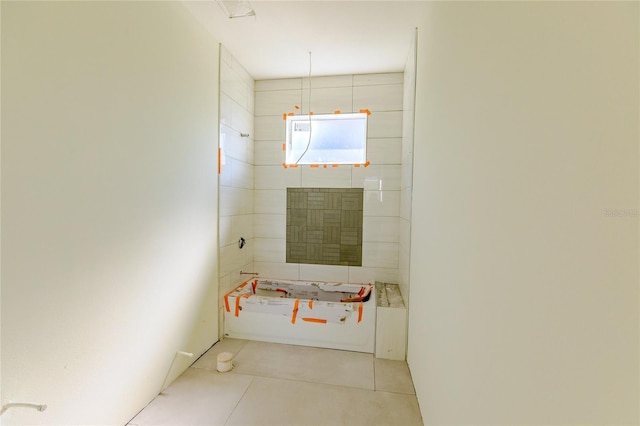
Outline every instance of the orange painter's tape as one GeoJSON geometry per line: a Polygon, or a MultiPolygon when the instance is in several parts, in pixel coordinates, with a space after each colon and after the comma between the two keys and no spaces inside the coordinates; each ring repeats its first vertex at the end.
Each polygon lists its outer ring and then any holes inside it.
{"type": "Polygon", "coordinates": [[[300,108],[300,106],[296,105],[294,105],[294,108],[297,110],[301,109],[300,108]]]}
{"type": "Polygon", "coordinates": [[[363,314],[363,304],[364,303],[360,302],[358,310],[358,323],[361,322],[363,314]]]}
{"type": "Polygon", "coordinates": [[[251,296],[248,294],[242,294],[236,298],[235,311],[235,316],[238,317],[239,315],[240,309],[240,303],[242,298],[248,298],[251,296]]]}
{"type": "Polygon", "coordinates": [[[286,120],[287,116],[287,114],[285,113],[283,113],[283,120],[286,120]]]}
{"type": "Polygon", "coordinates": [[[308,305],[309,309],[313,309],[313,300],[309,300],[308,305]]]}
{"type": "Polygon", "coordinates": [[[284,142],[282,145],[282,151],[286,151],[286,145],[284,142]]]}
{"type": "Polygon", "coordinates": [[[288,167],[291,168],[297,168],[298,166],[298,164],[289,164],[288,167]]]}
{"type": "Polygon", "coordinates": [[[318,168],[319,166],[319,164],[311,164],[310,167],[313,168],[318,168]]]}
{"type": "Polygon", "coordinates": [[[367,115],[371,115],[371,114],[370,110],[366,109],[360,109],[359,112],[362,113],[366,113],[367,115]]]}
{"type": "Polygon", "coordinates": [[[339,114],[342,112],[340,110],[336,110],[335,109],[334,114],[339,114]]]}
{"type": "Polygon", "coordinates": [[[303,317],[302,320],[306,322],[319,323],[324,324],[328,323],[326,319],[317,318],[303,317]]]}
{"type": "Polygon", "coordinates": [[[358,168],[362,165],[359,164],[354,164],[354,167],[358,168]]]}
{"type": "Polygon", "coordinates": [[[364,162],[364,167],[368,167],[370,164],[370,163],[368,160],[365,164],[364,162]]]}
{"type": "Polygon", "coordinates": [[[286,167],[288,167],[286,163],[282,163],[283,168],[286,169],[288,168],[286,167]]]}
{"type": "Polygon", "coordinates": [[[332,168],[336,168],[339,167],[339,164],[332,164],[332,168]]]}
{"type": "Polygon", "coordinates": [[[245,281],[237,287],[231,290],[225,294],[224,299],[225,304],[225,308],[227,312],[230,312],[230,308],[228,299],[231,294],[232,293],[238,289],[242,288],[246,285],[248,281],[245,281]]]}
{"type": "Polygon", "coordinates": [[[296,299],[294,303],[291,322],[293,324],[295,324],[296,319],[298,311],[299,305],[299,299],[296,299]]]}
{"type": "Polygon", "coordinates": [[[290,112],[286,115],[290,116],[294,116],[294,113],[292,112],[290,112]]]}
{"type": "Polygon", "coordinates": [[[221,165],[222,157],[222,149],[220,146],[218,149],[218,174],[221,174],[221,169],[222,169],[221,165]]]}
{"type": "Polygon", "coordinates": [[[327,164],[324,164],[323,167],[324,168],[326,169],[327,168],[327,164]]]}

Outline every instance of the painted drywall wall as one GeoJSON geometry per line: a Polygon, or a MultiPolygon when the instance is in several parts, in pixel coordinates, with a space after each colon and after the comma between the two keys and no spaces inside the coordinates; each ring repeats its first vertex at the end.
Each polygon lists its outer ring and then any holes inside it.
{"type": "Polygon", "coordinates": [[[254,266],[261,276],[278,278],[351,282],[398,281],[400,187],[402,140],[403,72],[378,74],[327,76],[307,78],[298,78],[256,81],[255,134],[255,179],[254,266]],[[286,187],[336,187],[364,189],[362,266],[344,266],[286,263],[286,187]],[[368,167],[341,166],[336,168],[312,168],[306,165],[295,168],[283,168],[285,153],[281,150],[285,138],[283,112],[330,114],[335,111],[354,112],[368,108],[371,112],[368,124],[367,143],[368,167]]]}
{"type": "Polygon", "coordinates": [[[219,212],[220,281],[218,306],[219,324],[219,337],[223,337],[223,321],[224,295],[250,277],[239,272],[253,272],[253,238],[254,156],[254,80],[225,47],[221,45],[220,78],[220,136],[221,160],[219,180],[220,189],[219,212]],[[239,243],[240,238],[244,238],[245,244],[241,249],[239,243]]]}
{"type": "Polygon", "coordinates": [[[419,29],[412,235],[409,362],[425,424],[638,424],[638,337],[638,258],[639,6],[638,2],[455,3],[435,2],[426,4],[425,23],[419,29]]]}
{"type": "MultiPolygon", "coordinates": [[[[47,403],[48,410],[12,409],[3,415],[3,424],[125,424],[158,393],[177,350],[202,354],[217,338],[217,238],[218,44],[178,2],[2,2],[2,401],[47,403]]],[[[169,375],[169,382],[194,360],[178,357],[169,375]]]]}

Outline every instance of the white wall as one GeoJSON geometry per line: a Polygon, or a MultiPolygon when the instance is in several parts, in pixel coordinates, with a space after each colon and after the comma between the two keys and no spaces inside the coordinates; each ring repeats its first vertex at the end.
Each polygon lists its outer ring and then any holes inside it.
{"type": "Polygon", "coordinates": [[[465,3],[429,2],[425,19],[419,31],[412,236],[409,361],[425,424],[639,424],[638,277],[639,8],[638,2],[465,3]]]}
{"type": "Polygon", "coordinates": [[[311,104],[309,108],[309,78],[299,78],[256,81],[255,133],[255,220],[254,227],[255,247],[254,252],[255,268],[263,277],[309,280],[319,280],[349,282],[372,282],[377,281],[398,282],[399,224],[402,136],[403,74],[399,73],[311,77],[311,104]],[[363,250],[362,267],[286,263],[286,187],[325,187],[364,188],[363,233],[363,250]],[[365,167],[341,166],[337,168],[313,168],[306,166],[283,169],[285,153],[281,150],[285,140],[284,113],[309,113],[357,112],[361,109],[368,109],[373,113],[369,116],[367,153],[371,166],[365,167]]]}
{"type": "MultiPolygon", "coordinates": [[[[2,401],[47,403],[46,412],[14,408],[3,415],[3,424],[124,424],[158,393],[177,349],[202,354],[217,338],[217,244],[217,188],[218,44],[179,4],[164,2],[2,2],[2,401]]],[[[170,377],[178,375],[192,360],[178,359],[170,377]]]]}
{"type": "Polygon", "coordinates": [[[220,130],[221,164],[219,180],[220,189],[219,208],[220,283],[218,308],[219,322],[219,336],[223,337],[223,317],[224,295],[249,277],[248,275],[240,275],[240,271],[253,272],[253,245],[254,149],[254,81],[241,64],[222,45],[221,49],[220,74],[220,130]],[[240,237],[245,238],[246,244],[241,250],[238,244],[240,237]],[[242,138],[241,133],[250,135],[242,138]]]}

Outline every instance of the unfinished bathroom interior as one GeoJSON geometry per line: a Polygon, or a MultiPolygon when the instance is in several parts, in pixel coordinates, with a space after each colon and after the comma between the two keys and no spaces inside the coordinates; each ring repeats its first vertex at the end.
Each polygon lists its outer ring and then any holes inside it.
{"type": "Polygon", "coordinates": [[[349,2],[1,2],[2,44],[2,327],[0,383],[1,424],[638,424],[639,412],[638,182],[640,9],[637,3],[349,2]],[[354,114],[366,116],[366,157],[357,161],[307,162],[288,158],[287,126],[298,116],[302,131],[314,116],[335,120],[354,114]],[[233,355],[231,372],[222,372],[225,352],[233,355]]]}

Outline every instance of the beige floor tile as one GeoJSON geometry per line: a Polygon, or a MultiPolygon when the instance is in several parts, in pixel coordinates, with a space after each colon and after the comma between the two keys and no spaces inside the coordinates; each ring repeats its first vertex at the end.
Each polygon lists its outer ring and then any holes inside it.
{"type": "Polygon", "coordinates": [[[423,424],[415,396],[330,385],[260,377],[256,377],[226,424],[231,425],[366,425],[400,425],[407,426],[423,424]]]}
{"type": "Polygon", "coordinates": [[[233,354],[238,354],[247,342],[246,340],[227,338],[225,338],[214,345],[191,366],[194,368],[198,368],[212,371],[216,371],[217,365],[217,354],[224,352],[229,352],[233,354]]]}
{"type": "Polygon", "coordinates": [[[401,393],[414,395],[415,391],[409,369],[407,363],[403,361],[397,361],[377,358],[374,360],[375,378],[375,389],[381,391],[401,393]]]}
{"type": "Polygon", "coordinates": [[[345,351],[261,342],[249,341],[234,360],[234,373],[318,383],[330,384],[374,390],[373,356],[369,354],[345,351]]]}
{"type": "Polygon", "coordinates": [[[156,398],[130,422],[130,425],[223,425],[242,397],[252,381],[252,377],[243,375],[213,372],[201,369],[189,368],[172,384],[160,395],[156,398]]]}

